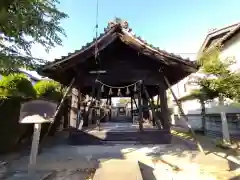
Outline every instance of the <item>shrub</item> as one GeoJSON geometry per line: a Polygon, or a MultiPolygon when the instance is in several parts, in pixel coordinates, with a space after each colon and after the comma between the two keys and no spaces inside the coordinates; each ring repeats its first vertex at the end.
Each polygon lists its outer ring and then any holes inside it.
{"type": "MultiPolygon", "coordinates": [[[[37,82],[34,86],[37,94],[37,98],[45,99],[59,102],[61,99],[63,94],[62,93],[62,89],[60,83],[57,82],[52,80],[44,80],[37,82]]],[[[55,133],[57,128],[60,124],[62,113],[62,111],[60,111],[57,115],[57,116],[52,126],[51,127],[49,134],[52,135],[55,133]]],[[[41,135],[41,139],[46,134],[48,130],[49,124],[44,124],[42,128],[41,135]]]]}
{"type": "Polygon", "coordinates": [[[1,133],[0,140],[0,152],[7,152],[11,150],[15,147],[18,140],[24,133],[28,127],[28,125],[19,124],[20,107],[22,102],[29,98],[34,99],[36,96],[36,92],[33,87],[31,83],[28,79],[26,75],[19,73],[14,73],[3,77],[0,81],[0,112],[1,116],[0,117],[0,135],[1,133]]]}
{"type": "Polygon", "coordinates": [[[42,98],[54,101],[60,101],[62,97],[61,85],[57,82],[50,80],[43,80],[38,82],[34,85],[34,87],[38,98],[42,98]]]}
{"type": "Polygon", "coordinates": [[[21,73],[14,73],[6,76],[5,75],[1,81],[0,79],[0,98],[18,97],[27,98],[35,98],[36,96],[36,92],[33,87],[31,83],[28,79],[26,75],[21,73]]]}

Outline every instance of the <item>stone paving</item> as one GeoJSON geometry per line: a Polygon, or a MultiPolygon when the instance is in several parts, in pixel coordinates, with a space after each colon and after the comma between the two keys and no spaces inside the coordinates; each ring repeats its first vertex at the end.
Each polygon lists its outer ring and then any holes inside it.
{"type": "Polygon", "coordinates": [[[36,180],[47,179],[51,180],[72,179],[84,180],[93,173],[94,169],[97,169],[102,162],[114,159],[125,159],[138,162],[141,170],[142,174],[144,180],[177,179],[197,179],[206,180],[220,179],[215,175],[219,171],[226,171],[228,161],[213,155],[204,156],[194,149],[189,149],[185,142],[174,136],[173,140],[173,144],[167,145],[130,145],[132,144],[110,145],[82,146],[70,146],[62,144],[51,148],[43,149],[37,160],[37,164],[35,173],[28,173],[28,164],[29,156],[22,156],[21,158],[13,160],[6,165],[3,165],[0,169],[0,179],[7,180],[33,179],[36,180]]]}

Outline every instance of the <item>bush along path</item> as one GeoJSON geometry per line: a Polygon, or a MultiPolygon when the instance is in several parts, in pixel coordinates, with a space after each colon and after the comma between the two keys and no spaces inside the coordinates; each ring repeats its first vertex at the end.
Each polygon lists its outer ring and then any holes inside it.
{"type": "MultiPolygon", "coordinates": [[[[30,124],[19,124],[19,119],[21,104],[26,101],[38,99],[44,99],[52,101],[59,102],[63,94],[64,88],[62,88],[60,84],[54,81],[50,80],[42,80],[38,82],[33,86],[32,84],[26,75],[21,73],[13,73],[2,77],[0,81],[0,115],[1,113],[0,122],[0,145],[0,153],[7,153],[18,150],[23,144],[31,142],[31,138],[33,131],[33,126],[30,124]]],[[[54,134],[54,132],[58,126],[60,121],[61,111],[56,119],[56,122],[51,129],[51,133],[54,134]]],[[[48,124],[42,128],[42,136],[48,128],[48,124]]]]}

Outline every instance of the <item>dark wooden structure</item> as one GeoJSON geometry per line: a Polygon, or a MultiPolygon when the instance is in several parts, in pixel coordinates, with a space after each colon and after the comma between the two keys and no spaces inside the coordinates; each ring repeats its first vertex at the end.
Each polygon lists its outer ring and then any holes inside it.
{"type": "MultiPolygon", "coordinates": [[[[127,22],[118,23],[110,22],[104,32],[98,38],[87,44],[80,49],[44,66],[39,72],[40,74],[48,77],[68,86],[74,77],[75,79],[72,100],[72,105],[70,121],[70,126],[74,127],[78,126],[76,122],[78,105],[79,96],[88,94],[96,99],[113,97],[119,95],[119,87],[123,87],[136,82],[137,87],[137,91],[134,90],[136,87],[130,86],[121,90],[121,96],[128,96],[138,100],[138,107],[140,115],[140,122],[142,121],[142,116],[143,106],[148,106],[152,109],[154,109],[152,101],[153,96],[159,95],[160,101],[161,112],[153,112],[153,118],[159,128],[165,130],[168,134],[170,131],[169,115],[168,111],[166,93],[169,84],[166,84],[164,78],[167,78],[171,86],[190,74],[197,71],[197,65],[193,62],[176,55],[168,53],[153,46],[134,34],[128,26],[127,22]]],[[[89,124],[89,120],[85,119],[85,125],[89,124]]],[[[140,123],[140,130],[144,129],[140,123]]],[[[100,114],[97,110],[95,114],[100,114]]]]}

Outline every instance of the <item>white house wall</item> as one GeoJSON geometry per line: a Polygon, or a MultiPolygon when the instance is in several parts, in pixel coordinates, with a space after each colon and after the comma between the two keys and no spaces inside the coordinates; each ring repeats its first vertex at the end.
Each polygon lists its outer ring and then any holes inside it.
{"type": "Polygon", "coordinates": [[[229,58],[227,57],[232,58],[233,56],[234,60],[235,58],[236,64],[234,64],[231,68],[231,70],[235,71],[239,71],[240,69],[240,33],[239,33],[236,35],[231,39],[224,44],[223,49],[221,53],[221,58],[229,58]]]}
{"type": "MultiPolygon", "coordinates": [[[[188,81],[189,77],[188,77],[184,79],[177,84],[176,84],[173,86],[172,87],[173,90],[178,99],[184,96],[189,94],[192,90],[198,88],[193,86],[189,84],[188,85],[188,81]]],[[[197,100],[192,100],[190,101],[186,101],[182,103],[182,106],[185,114],[192,114],[199,113],[200,105],[197,100]]],[[[174,109],[174,113],[177,114],[178,114],[178,108],[175,104],[174,109]]],[[[174,101],[173,97],[171,95],[171,100],[174,101]]]]}
{"type": "MultiPolygon", "coordinates": [[[[240,33],[239,33],[236,35],[231,39],[226,42],[220,55],[220,56],[222,59],[229,58],[234,58],[236,62],[231,68],[231,70],[235,71],[240,70],[240,33]]],[[[179,82],[179,83],[172,86],[173,90],[177,97],[178,98],[180,98],[190,93],[192,89],[196,88],[197,87],[193,87],[187,83],[189,77],[188,77],[179,82]],[[185,89],[184,87],[185,85],[185,89]]],[[[198,110],[201,109],[200,104],[198,101],[194,100],[192,101],[186,101],[182,103],[182,106],[186,114],[192,114],[202,112],[198,110]]],[[[218,100],[217,98],[205,105],[208,108],[214,107],[218,105],[218,100]]],[[[199,72],[191,75],[189,76],[199,76],[200,74],[199,72]]],[[[230,104],[232,101],[227,99],[226,104],[230,104]]],[[[225,110],[229,110],[229,107],[228,109],[225,110]]]]}

